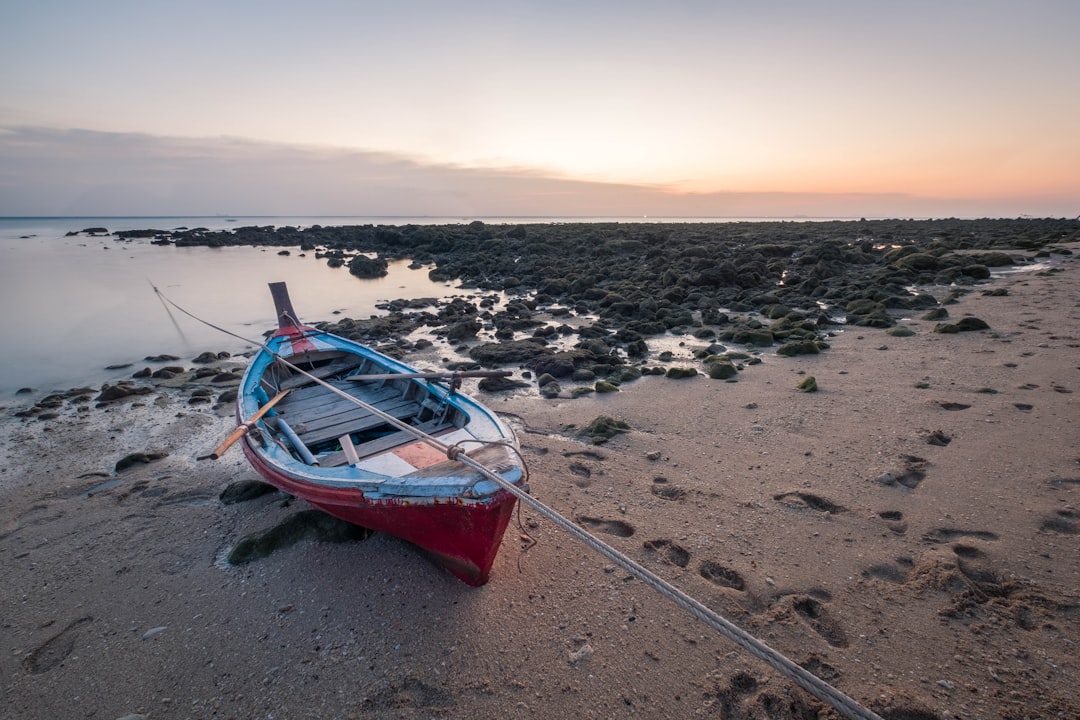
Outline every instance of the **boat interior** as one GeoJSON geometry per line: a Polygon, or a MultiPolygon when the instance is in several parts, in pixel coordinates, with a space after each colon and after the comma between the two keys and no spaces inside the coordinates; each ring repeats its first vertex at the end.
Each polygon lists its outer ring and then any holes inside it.
{"type": "Polygon", "coordinates": [[[314,351],[289,357],[288,362],[335,388],[336,392],[281,362],[272,362],[261,378],[261,389],[270,398],[285,389],[290,391],[264,420],[297,458],[309,464],[330,467],[356,463],[358,459],[388,451],[416,440],[415,435],[394,425],[351,398],[355,398],[429,435],[438,435],[464,426],[468,418],[458,408],[430,390],[432,381],[419,381],[393,372],[365,357],[342,351],[314,351]]]}

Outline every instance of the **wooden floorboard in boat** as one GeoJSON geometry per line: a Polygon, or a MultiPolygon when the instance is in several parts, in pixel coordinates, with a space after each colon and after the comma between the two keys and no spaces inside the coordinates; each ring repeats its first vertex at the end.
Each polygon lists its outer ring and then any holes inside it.
{"type": "MultiPolygon", "coordinates": [[[[293,398],[291,394],[285,398],[277,405],[278,412],[300,416],[316,416],[336,411],[337,406],[349,406],[356,407],[355,403],[323,387],[319,387],[320,393],[308,393],[297,398],[293,398]]],[[[401,390],[389,387],[376,390],[365,388],[343,387],[349,396],[370,404],[374,404],[392,398],[402,396],[401,390]]]]}
{"type": "MultiPolygon", "coordinates": [[[[503,472],[515,466],[513,451],[503,444],[488,444],[476,449],[469,450],[468,445],[464,446],[469,457],[496,473],[503,472]]],[[[451,460],[447,460],[416,471],[403,477],[414,478],[421,478],[447,476],[463,476],[476,471],[460,462],[451,460]]]]}

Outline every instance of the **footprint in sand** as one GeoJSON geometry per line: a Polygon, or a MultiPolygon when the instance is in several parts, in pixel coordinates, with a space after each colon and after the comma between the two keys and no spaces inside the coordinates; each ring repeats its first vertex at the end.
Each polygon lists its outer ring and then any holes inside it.
{"type": "Polygon", "coordinates": [[[606,456],[601,453],[589,450],[585,450],[583,451],[568,451],[563,453],[563,457],[581,457],[592,460],[600,461],[606,459],[606,456]]]}
{"type": "Polygon", "coordinates": [[[691,557],[691,553],[681,546],[668,539],[658,539],[645,542],[643,546],[647,553],[651,556],[659,557],[663,561],[684,568],[688,565],[691,557]]]}
{"type": "Polygon", "coordinates": [[[822,603],[809,596],[795,597],[792,608],[809,624],[812,629],[824,638],[830,646],[844,648],[849,644],[845,633],[840,625],[828,612],[822,603]]]}
{"type": "Polygon", "coordinates": [[[903,521],[903,513],[897,510],[879,511],[878,516],[885,521],[889,530],[895,534],[902,535],[906,533],[907,527],[907,523],[903,521]]]}
{"type": "Polygon", "coordinates": [[[959,411],[967,409],[971,407],[969,404],[958,403],[954,402],[949,402],[939,401],[938,405],[944,409],[950,411],[959,411]]]}
{"type": "Polygon", "coordinates": [[[927,433],[923,436],[926,442],[931,445],[942,447],[946,446],[951,442],[952,438],[940,429],[927,433]]]}
{"type": "Polygon", "coordinates": [[[635,533],[635,529],[628,523],[618,520],[609,520],[585,516],[578,516],[575,521],[581,526],[591,530],[619,537],[630,537],[635,533]]]}
{"type": "Polygon", "coordinates": [[[574,462],[569,467],[570,472],[575,476],[573,483],[580,488],[585,488],[593,484],[591,479],[592,471],[589,467],[579,462],[574,462]]]}
{"type": "Polygon", "coordinates": [[[667,484],[667,479],[662,477],[656,477],[650,491],[653,495],[666,500],[676,501],[685,498],[686,492],[683,488],[676,486],[667,484]]]}
{"type": "Polygon", "coordinates": [[[714,584],[740,591],[745,590],[745,582],[743,578],[739,573],[716,562],[712,561],[704,561],[699,570],[699,574],[705,579],[714,584]]]}
{"type": "Polygon", "coordinates": [[[46,672],[60,665],[74,649],[78,629],[92,621],[91,617],[87,616],[78,619],[69,624],[59,633],[48,640],[25,657],[22,662],[23,668],[31,674],[38,674],[46,672]]]}
{"type": "Polygon", "coordinates": [[[1014,403],[1014,407],[1022,412],[1031,412],[1034,406],[1030,404],[1026,403],[1014,403]]]}
{"type": "Polygon", "coordinates": [[[982,540],[998,540],[998,535],[990,531],[972,530],[968,530],[952,528],[936,528],[927,533],[923,536],[923,540],[935,543],[943,543],[965,537],[969,537],[982,540]]]}
{"type": "Polygon", "coordinates": [[[910,571],[914,564],[913,559],[906,557],[900,557],[892,564],[877,564],[869,567],[862,571],[862,577],[869,579],[876,579],[895,584],[902,584],[907,581],[910,571]]]}
{"type": "Polygon", "coordinates": [[[1040,531],[1074,535],[1080,533],[1077,521],[1078,513],[1074,511],[1065,509],[1057,511],[1057,513],[1044,519],[1040,526],[1040,531]]]}
{"type": "Polygon", "coordinates": [[[774,500],[793,507],[805,507],[822,512],[835,513],[845,512],[846,508],[827,499],[813,494],[800,492],[789,492],[774,495],[774,500]]]}

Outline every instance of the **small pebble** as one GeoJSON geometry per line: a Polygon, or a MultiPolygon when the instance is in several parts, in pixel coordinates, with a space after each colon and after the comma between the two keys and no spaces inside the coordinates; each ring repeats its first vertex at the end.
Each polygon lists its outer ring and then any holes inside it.
{"type": "Polygon", "coordinates": [[[163,632],[167,629],[167,626],[159,626],[146,631],[142,636],[142,640],[146,640],[151,638],[163,632]]]}

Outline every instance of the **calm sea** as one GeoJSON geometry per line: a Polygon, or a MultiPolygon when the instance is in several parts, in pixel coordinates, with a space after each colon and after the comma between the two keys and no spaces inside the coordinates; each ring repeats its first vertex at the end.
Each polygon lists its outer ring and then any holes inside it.
{"type": "Polygon", "coordinates": [[[105,371],[106,366],[130,363],[142,368],[146,355],[172,354],[187,360],[206,350],[238,353],[252,348],[250,344],[216,331],[164,305],[153,290],[153,286],[191,313],[246,338],[257,339],[276,323],[266,283],[285,280],[300,318],[310,322],[346,317],[365,318],[378,313],[375,304],[398,298],[467,295],[469,291],[429,281],[426,269],[410,270],[404,262],[391,264],[389,276],[374,280],[359,280],[343,268],[333,269],[310,254],[303,258],[295,247],[287,257],[263,248],[179,248],[153,245],[146,241],[122,241],[110,236],[66,235],[99,226],[110,230],[195,228],[225,229],[249,225],[295,226],[368,224],[385,225],[466,223],[479,219],[491,224],[574,222],[727,222],[759,219],[637,218],[287,217],[96,217],[88,218],[0,218],[0,330],[5,341],[0,347],[0,400],[22,387],[58,390],[128,377],[132,371],[105,371]]]}

